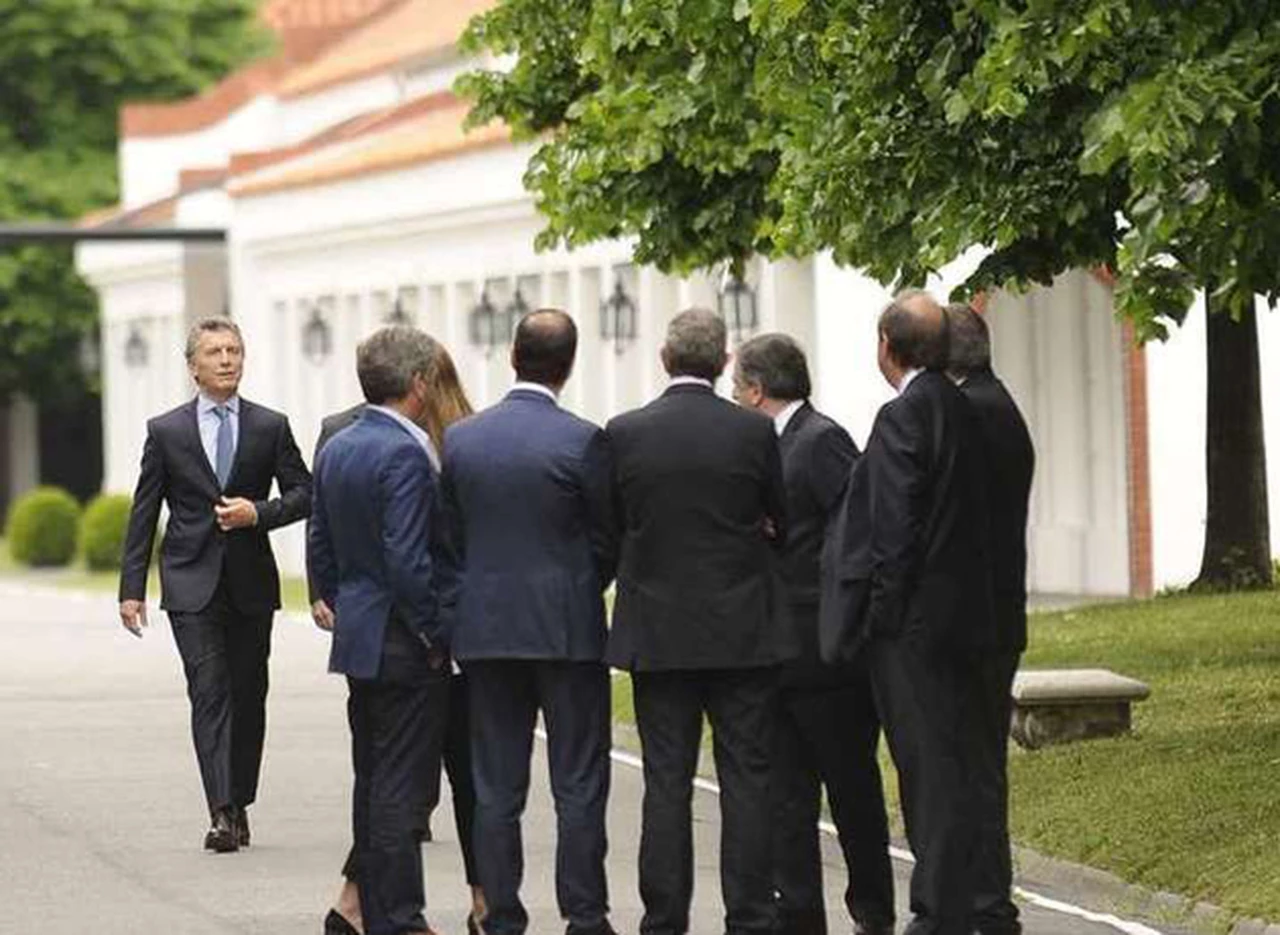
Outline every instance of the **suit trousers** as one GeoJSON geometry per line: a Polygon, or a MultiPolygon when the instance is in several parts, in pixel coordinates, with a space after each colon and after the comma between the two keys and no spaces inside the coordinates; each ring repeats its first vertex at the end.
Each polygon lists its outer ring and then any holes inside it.
{"type": "Polygon", "coordinates": [[[910,904],[914,917],[906,930],[907,935],[965,935],[971,934],[975,881],[977,782],[982,738],[980,716],[981,659],[975,654],[927,649],[906,638],[876,638],[869,645],[873,691],[899,777],[900,795],[906,834],[916,861],[910,884],[910,904]]]}
{"type": "Polygon", "coordinates": [[[447,724],[449,701],[449,672],[444,658],[429,656],[425,647],[397,619],[390,620],[378,677],[370,680],[349,678],[348,719],[351,732],[354,775],[353,806],[353,844],[342,873],[358,886],[365,934],[390,935],[427,929],[421,844],[431,806],[432,773],[438,771],[447,724]]]}
{"type": "Polygon", "coordinates": [[[633,700],[643,753],[644,789],[639,867],[640,890],[645,909],[639,930],[646,935],[680,935],[688,931],[693,882],[692,803],[693,785],[701,743],[704,712],[710,720],[722,818],[720,855],[722,896],[726,908],[725,931],[730,935],[773,932],[776,918],[773,894],[770,816],[770,761],[775,727],[778,671],[775,666],[737,669],[633,672],[633,700]]]}
{"type": "Polygon", "coordinates": [[[975,926],[980,935],[1019,935],[1021,928],[1018,909],[1011,899],[1012,873],[1008,818],[1007,755],[1012,712],[1012,683],[1018,667],[1020,652],[1008,650],[991,655],[982,668],[981,704],[982,738],[978,793],[980,802],[975,910],[975,926]]]}
{"type": "MultiPolygon", "coordinates": [[[[476,798],[472,772],[469,686],[465,673],[456,673],[451,676],[449,684],[449,713],[443,751],[443,767],[450,785],[453,816],[468,885],[479,886],[479,875],[475,860],[473,833],[476,798]]],[[[434,769],[429,797],[431,802],[439,802],[440,769],[434,769]]]]}
{"type": "Polygon", "coordinates": [[[827,932],[818,826],[823,785],[846,864],[845,904],[852,918],[866,929],[891,929],[894,921],[893,875],[889,853],[889,828],[877,755],[881,727],[865,663],[807,679],[785,679],[779,698],[779,718],[773,756],[774,882],[778,895],[779,935],[823,935],[827,932]]]}
{"type": "Polygon", "coordinates": [[[272,613],[242,613],[232,602],[224,578],[217,586],[208,604],[197,612],[169,612],[172,632],[183,663],[191,709],[192,735],[209,812],[233,806],[245,807],[255,802],[264,746],[272,613]]]}
{"type": "Polygon", "coordinates": [[[568,932],[591,931],[602,924],[608,915],[606,808],[610,783],[611,689],[608,668],[601,662],[503,659],[466,662],[472,722],[472,760],[477,804],[474,834],[478,867],[488,909],[483,928],[490,935],[524,933],[529,919],[519,895],[523,874],[521,822],[530,782],[530,763],[536,718],[541,711],[546,729],[550,781],[557,819],[556,894],[561,916],[568,921],[568,932]]]}

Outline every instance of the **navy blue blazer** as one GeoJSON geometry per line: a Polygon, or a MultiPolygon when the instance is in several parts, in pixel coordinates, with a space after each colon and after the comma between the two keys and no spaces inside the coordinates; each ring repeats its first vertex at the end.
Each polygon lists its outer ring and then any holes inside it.
{"type": "Polygon", "coordinates": [[[427,645],[445,647],[447,637],[439,607],[436,559],[432,529],[439,522],[438,482],[426,452],[402,425],[386,414],[370,409],[348,429],[335,435],[324,447],[316,463],[313,506],[308,541],[308,563],[320,595],[334,610],[336,617],[329,669],[356,678],[370,679],[378,677],[387,623],[394,613],[427,645]]]}
{"type": "Polygon", "coordinates": [[[603,594],[615,575],[617,556],[611,492],[611,466],[606,437],[600,428],[561,409],[550,397],[531,390],[513,390],[498,404],[449,428],[444,439],[442,485],[457,580],[456,604],[450,615],[453,651],[456,659],[539,659],[593,661],[602,659],[607,635],[603,594]]]}

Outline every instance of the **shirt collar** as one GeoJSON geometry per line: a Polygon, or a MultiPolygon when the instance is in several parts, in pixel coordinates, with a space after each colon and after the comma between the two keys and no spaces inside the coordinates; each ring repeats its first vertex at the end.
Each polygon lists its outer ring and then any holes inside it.
{"type": "Polygon", "coordinates": [[[542,384],[526,381],[518,381],[513,384],[511,392],[521,391],[534,392],[544,395],[553,401],[558,403],[558,398],[555,392],[548,387],[542,384]]]}
{"type": "Polygon", "coordinates": [[[805,400],[794,400],[774,416],[774,424],[777,435],[781,436],[794,416],[804,404],[805,400]]]}
{"type": "Polygon", "coordinates": [[[240,401],[238,395],[232,395],[225,403],[220,404],[207,396],[202,392],[199,392],[197,396],[197,410],[199,415],[203,415],[211,412],[219,405],[225,405],[230,413],[239,416],[240,401]]]}
{"type": "Polygon", "coordinates": [[[919,368],[910,368],[904,375],[901,380],[897,391],[899,396],[905,393],[908,387],[913,380],[924,371],[919,368]]]}
{"type": "Polygon", "coordinates": [[[704,378],[686,375],[672,377],[668,386],[691,385],[701,386],[714,390],[713,382],[704,378]]]}
{"type": "Polygon", "coordinates": [[[368,408],[382,413],[399,423],[422,448],[427,454],[433,466],[438,468],[439,462],[437,453],[429,435],[419,426],[401,413],[389,407],[371,404],[368,408]]]}

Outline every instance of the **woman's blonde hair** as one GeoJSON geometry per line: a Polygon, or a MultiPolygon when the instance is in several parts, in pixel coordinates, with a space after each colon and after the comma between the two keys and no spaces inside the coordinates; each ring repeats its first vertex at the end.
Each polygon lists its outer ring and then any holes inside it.
{"type": "Polygon", "coordinates": [[[442,451],[445,431],[447,427],[473,413],[473,408],[461,384],[455,364],[447,350],[440,342],[430,338],[432,345],[431,362],[424,376],[429,387],[424,416],[426,430],[437,450],[442,451]]]}

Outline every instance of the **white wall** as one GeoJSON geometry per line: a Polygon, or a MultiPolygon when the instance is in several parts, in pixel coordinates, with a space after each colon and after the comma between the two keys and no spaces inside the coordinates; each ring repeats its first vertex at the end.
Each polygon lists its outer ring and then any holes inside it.
{"type": "MultiPolygon", "coordinates": [[[[1155,588],[1187,584],[1198,575],[1202,553],[1206,504],[1205,473],[1206,398],[1205,330],[1203,301],[1198,299],[1182,327],[1172,332],[1167,342],[1151,342],[1147,347],[1154,579],[1155,588]]],[[[1264,301],[1257,301],[1262,385],[1262,405],[1266,436],[1272,553],[1280,556],[1280,316],[1269,312],[1264,301]]]]}
{"type": "MultiPolygon", "coordinates": [[[[398,104],[405,98],[402,87],[391,73],[381,73],[336,85],[297,97],[282,98],[278,101],[275,146],[293,145],[350,118],[398,104]]],[[[266,148],[260,142],[257,148],[266,148]]]]}

